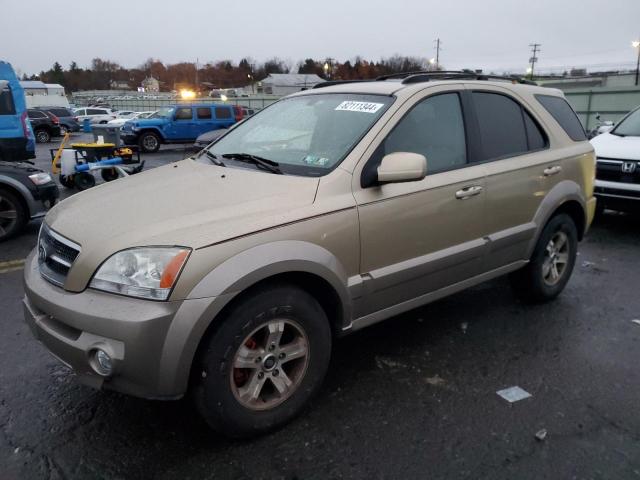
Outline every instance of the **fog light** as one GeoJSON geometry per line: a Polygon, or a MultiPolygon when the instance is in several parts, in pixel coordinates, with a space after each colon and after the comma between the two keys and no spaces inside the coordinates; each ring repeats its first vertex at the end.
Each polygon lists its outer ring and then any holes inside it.
{"type": "Polygon", "coordinates": [[[104,351],[100,349],[97,349],[94,354],[94,358],[93,367],[96,372],[101,375],[106,376],[111,375],[113,368],[111,357],[104,351]]]}

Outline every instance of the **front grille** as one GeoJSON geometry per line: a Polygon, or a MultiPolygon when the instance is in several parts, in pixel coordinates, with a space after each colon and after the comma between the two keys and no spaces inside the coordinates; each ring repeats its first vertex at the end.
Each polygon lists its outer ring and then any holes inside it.
{"type": "Polygon", "coordinates": [[[47,225],[43,223],[38,241],[38,259],[41,275],[50,282],[62,287],[72,265],[80,252],[80,246],[62,236],[50,229],[47,225]]]}
{"type": "Polygon", "coordinates": [[[599,157],[597,162],[596,179],[606,181],[636,184],[640,184],[640,161],[605,158],[599,157]]]}

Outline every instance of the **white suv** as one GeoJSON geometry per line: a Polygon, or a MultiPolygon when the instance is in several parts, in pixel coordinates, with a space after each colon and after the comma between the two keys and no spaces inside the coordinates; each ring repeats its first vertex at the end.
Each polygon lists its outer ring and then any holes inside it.
{"type": "Polygon", "coordinates": [[[107,122],[116,118],[116,113],[109,108],[99,107],[85,107],[74,110],[76,114],[78,118],[78,122],[82,124],[85,118],[90,119],[91,123],[102,124],[106,124],[107,122]]]}

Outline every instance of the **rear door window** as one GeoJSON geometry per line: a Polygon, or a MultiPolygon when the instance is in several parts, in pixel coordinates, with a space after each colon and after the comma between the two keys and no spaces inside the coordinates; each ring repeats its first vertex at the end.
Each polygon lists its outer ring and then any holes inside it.
{"type": "Polygon", "coordinates": [[[65,109],[61,109],[57,108],[59,109],[49,109],[49,112],[59,117],[66,117],[73,116],[70,112],[65,109]]]}
{"type": "Polygon", "coordinates": [[[569,137],[575,141],[583,141],[587,139],[584,129],[575,112],[566,100],[562,97],[538,94],[534,96],[540,103],[552,116],[560,125],[569,137]]]}
{"type": "Polygon", "coordinates": [[[176,109],[175,119],[178,120],[191,120],[192,118],[192,109],[190,108],[181,107],[176,109]]]}
{"type": "Polygon", "coordinates": [[[8,82],[0,82],[0,115],[14,115],[16,112],[11,89],[8,82]]]}
{"type": "Polygon", "coordinates": [[[87,109],[87,115],[103,115],[107,113],[105,110],[97,109],[87,109]]]}
{"type": "Polygon", "coordinates": [[[226,107],[216,107],[215,110],[215,115],[217,119],[228,119],[232,118],[232,116],[231,109],[226,107]]]}
{"type": "Polygon", "coordinates": [[[212,118],[212,114],[211,109],[210,107],[201,107],[197,108],[197,118],[203,120],[212,118]]]}
{"type": "Polygon", "coordinates": [[[527,134],[520,105],[510,98],[502,94],[474,91],[473,98],[481,139],[483,152],[482,160],[496,159],[520,154],[528,151],[527,140],[527,134]]]}

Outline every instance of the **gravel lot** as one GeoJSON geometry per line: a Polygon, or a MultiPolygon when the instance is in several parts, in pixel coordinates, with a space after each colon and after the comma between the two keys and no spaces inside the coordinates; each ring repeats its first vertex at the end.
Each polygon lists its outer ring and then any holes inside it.
{"type": "MultiPolygon", "coordinates": [[[[332,366],[322,392],[305,414],[278,432],[247,442],[231,442],[214,434],[200,421],[188,399],[175,402],[146,401],[76,385],[71,374],[36,342],[21,317],[22,270],[0,270],[0,478],[126,478],[239,479],[416,478],[621,479],[640,478],[640,325],[631,321],[640,318],[640,218],[609,213],[597,223],[581,246],[575,273],[563,295],[553,303],[534,307],[522,305],[514,298],[505,279],[493,281],[374,326],[336,342],[332,366]],[[533,397],[511,404],[499,397],[495,391],[517,385],[533,397]],[[534,437],[543,428],[548,432],[543,441],[534,437]]],[[[33,222],[24,235],[0,246],[0,262],[24,258],[35,243],[39,223],[33,222]]],[[[181,146],[144,156],[149,168],[189,155],[181,146]]],[[[38,165],[48,166],[48,147],[39,147],[38,165]]]]}

